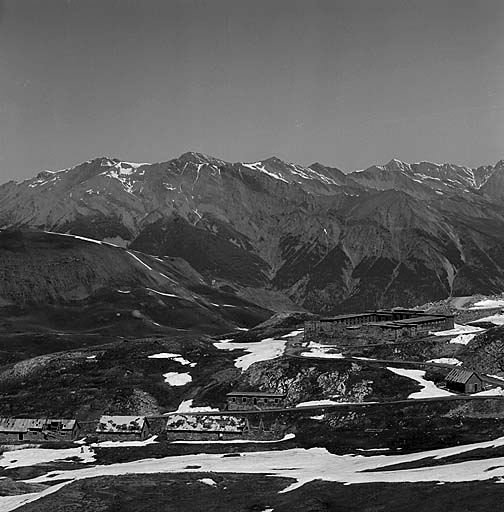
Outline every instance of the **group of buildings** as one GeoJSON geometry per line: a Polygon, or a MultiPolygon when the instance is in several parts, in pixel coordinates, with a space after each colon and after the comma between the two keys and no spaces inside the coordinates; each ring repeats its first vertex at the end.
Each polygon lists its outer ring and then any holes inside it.
{"type": "Polygon", "coordinates": [[[0,418],[0,442],[40,442],[63,441],[73,441],[85,435],[92,435],[100,439],[112,440],[135,439],[145,439],[149,433],[148,423],[145,417],[141,416],[102,416],[92,432],[85,431],[77,420],[73,419],[16,418],[0,418]]]}
{"type": "MultiPolygon", "coordinates": [[[[23,442],[72,441],[84,436],[91,436],[100,441],[143,440],[154,434],[165,433],[168,439],[236,439],[245,436],[249,438],[277,438],[282,427],[278,424],[278,415],[272,415],[265,424],[263,415],[239,414],[243,412],[274,412],[285,407],[286,393],[252,391],[234,391],[227,394],[226,411],[207,413],[175,413],[160,417],[104,415],[90,427],[82,428],[76,419],[46,419],[0,418],[0,442],[23,442]]],[[[434,315],[418,310],[396,308],[387,310],[383,309],[364,313],[344,315],[307,321],[304,326],[305,341],[320,341],[363,340],[367,342],[394,342],[426,334],[431,331],[449,330],[454,327],[454,315],[434,315]]],[[[463,393],[474,393],[484,390],[483,380],[475,371],[455,368],[448,373],[445,382],[447,389],[463,393]]]]}
{"type": "Polygon", "coordinates": [[[39,442],[48,441],[71,441],[76,439],[80,430],[80,424],[74,419],[16,418],[0,418],[0,442],[25,441],[35,441],[39,442]]]}
{"type": "Polygon", "coordinates": [[[212,413],[177,413],[159,417],[112,415],[103,415],[97,422],[93,422],[91,428],[87,425],[82,425],[75,419],[13,418],[0,418],[0,442],[34,442],[73,441],[82,437],[91,437],[99,441],[143,440],[154,434],[166,433],[169,439],[191,439],[203,436],[207,439],[227,439],[240,438],[245,434],[263,437],[275,434],[275,428],[265,427],[262,418],[248,418],[240,416],[240,411],[258,412],[284,408],[286,395],[279,393],[253,392],[232,392],[227,395],[227,411],[212,413]]]}
{"type": "Polygon", "coordinates": [[[304,325],[304,341],[318,341],[354,344],[367,344],[385,342],[397,342],[426,335],[431,331],[440,331],[454,329],[454,315],[431,314],[420,310],[397,308],[383,309],[361,313],[342,315],[306,321],[304,325]]]}
{"type": "MultiPolygon", "coordinates": [[[[125,416],[103,415],[90,429],[88,425],[84,428],[74,419],[46,419],[0,418],[0,442],[17,442],[72,441],[84,437],[91,437],[98,441],[115,441],[144,440],[153,435],[164,434],[168,440],[230,440],[243,438],[252,439],[278,439],[284,429],[279,422],[278,410],[282,410],[285,406],[286,395],[282,393],[235,391],[227,394],[227,407],[225,411],[213,412],[174,413],[163,416],[125,416]],[[249,414],[255,412],[264,414],[249,414]]],[[[462,393],[475,393],[484,390],[483,380],[476,372],[464,369],[454,368],[448,374],[445,382],[447,389],[462,393]]]]}

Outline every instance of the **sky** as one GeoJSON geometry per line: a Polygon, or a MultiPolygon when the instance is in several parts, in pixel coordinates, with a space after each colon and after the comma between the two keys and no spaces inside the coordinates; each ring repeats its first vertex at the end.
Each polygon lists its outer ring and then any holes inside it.
{"type": "Polygon", "coordinates": [[[166,161],[190,150],[205,153],[230,161],[255,161],[272,156],[307,165],[317,161],[347,171],[384,163],[395,157],[405,161],[451,162],[470,166],[487,165],[504,157],[504,1],[498,0],[18,0],[0,0],[0,181],[24,179],[43,169],[62,169],[101,155],[136,162],[166,161]]]}

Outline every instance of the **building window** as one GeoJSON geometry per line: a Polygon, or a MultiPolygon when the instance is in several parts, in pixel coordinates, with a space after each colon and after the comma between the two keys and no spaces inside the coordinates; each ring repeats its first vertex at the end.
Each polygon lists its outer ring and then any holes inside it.
{"type": "Polygon", "coordinates": [[[25,440],[24,439],[24,435],[23,433],[19,433],[18,435],[18,439],[21,441],[25,440]]]}
{"type": "Polygon", "coordinates": [[[247,397],[242,397],[242,402],[243,404],[247,403],[247,397]]]}

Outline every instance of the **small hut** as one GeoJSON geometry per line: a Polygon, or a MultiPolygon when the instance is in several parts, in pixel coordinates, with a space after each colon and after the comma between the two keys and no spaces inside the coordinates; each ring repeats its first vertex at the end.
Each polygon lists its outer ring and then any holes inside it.
{"type": "Polygon", "coordinates": [[[476,393],[483,390],[483,383],[481,378],[475,371],[463,369],[455,368],[446,376],[446,387],[451,390],[463,393],[476,393]]]}

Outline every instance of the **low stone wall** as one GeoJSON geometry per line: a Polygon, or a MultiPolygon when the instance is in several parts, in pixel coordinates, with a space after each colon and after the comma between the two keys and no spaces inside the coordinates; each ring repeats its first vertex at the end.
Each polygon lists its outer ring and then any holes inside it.
{"type": "Polygon", "coordinates": [[[140,441],[145,439],[148,435],[143,436],[139,434],[129,433],[118,433],[114,432],[108,433],[101,432],[99,433],[94,433],[93,436],[97,438],[100,442],[103,441],[140,441]]]}
{"type": "Polygon", "coordinates": [[[22,440],[19,436],[19,433],[14,433],[0,432],[0,443],[2,442],[11,443],[15,442],[22,443],[45,443],[62,441],[65,442],[71,442],[73,439],[71,434],[60,434],[53,432],[31,432],[23,433],[22,440]]]}
{"type": "Polygon", "coordinates": [[[18,433],[14,433],[0,432],[0,442],[15,442],[13,441],[22,442],[43,442],[44,440],[43,436],[39,433],[36,432],[32,433],[24,433],[21,440],[18,433]]]}
{"type": "MultiPolygon", "coordinates": [[[[166,430],[166,439],[170,441],[177,440],[206,441],[222,441],[243,439],[245,437],[243,433],[223,433],[225,432],[194,431],[166,430]]],[[[248,434],[246,437],[249,438],[248,434]]]]}

